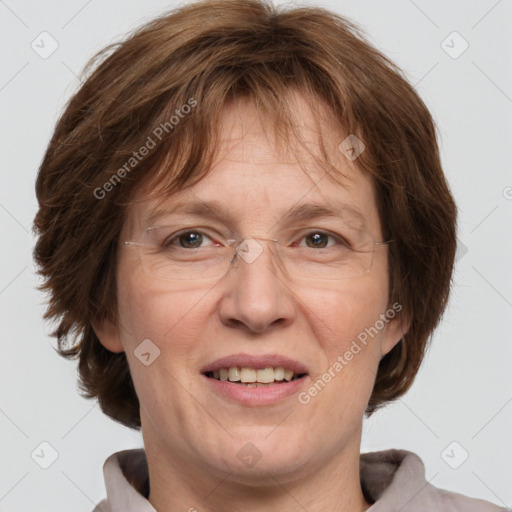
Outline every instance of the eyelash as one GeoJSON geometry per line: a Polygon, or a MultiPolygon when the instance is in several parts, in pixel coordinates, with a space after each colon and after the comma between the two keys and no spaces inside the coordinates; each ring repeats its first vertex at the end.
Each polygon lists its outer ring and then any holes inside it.
{"type": "MultiPolygon", "coordinates": [[[[187,229],[176,233],[171,235],[164,240],[162,244],[162,248],[167,248],[172,247],[172,243],[177,240],[182,236],[191,233],[200,234],[214,242],[214,240],[207,234],[203,231],[194,229],[187,229]]],[[[312,229],[301,236],[300,239],[301,240],[312,234],[321,234],[326,236],[347,247],[350,247],[350,243],[343,237],[327,231],[318,229],[312,229]]],[[[326,247],[322,247],[322,249],[330,248],[331,246],[326,247]]],[[[183,247],[179,247],[182,249],[188,249],[183,247]]]]}

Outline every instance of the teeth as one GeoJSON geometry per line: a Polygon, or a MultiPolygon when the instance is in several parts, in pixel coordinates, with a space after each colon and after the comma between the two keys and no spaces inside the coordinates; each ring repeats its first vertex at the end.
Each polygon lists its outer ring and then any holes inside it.
{"type": "Polygon", "coordinates": [[[256,369],[248,367],[231,367],[227,368],[221,368],[212,372],[213,378],[218,380],[242,383],[249,387],[258,387],[267,385],[276,381],[280,382],[285,381],[291,381],[296,376],[292,370],[281,367],[268,367],[261,369],[256,369]]]}
{"type": "Polygon", "coordinates": [[[240,381],[241,379],[240,371],[238,367],[230,367],[228,371],[228,375],[229,381],[234,382],[240,381]]]}
{"type": "Polygon", "coordinates": [[[274,376],[275,380],[282,380],[284,379],[285,369],[282,367],[276,367],[274,371],[274,376]]]}
{"type": "Polygon", "coordinates": [[[240,378],[241,382],[246,383],[252,383],[256,382],[257,372],[255,369],[243,367],[240,371],[240,378]]]}
{"type": "Polygon", "coordinates": [[[259,369],[257,370],[257,374],[256,378],[257,382],[262,383],[268,383],[273,382],[275,378],[274,373],[274,369],[270,367],[271,368],[259,369]]]}

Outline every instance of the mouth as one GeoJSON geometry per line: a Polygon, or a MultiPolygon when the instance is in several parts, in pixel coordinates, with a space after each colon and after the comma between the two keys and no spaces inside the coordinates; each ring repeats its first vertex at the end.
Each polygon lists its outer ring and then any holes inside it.
{"type": "Polygon", "coordinates": [[[234,366],[222,367],[217,370],[204,372],[204,375],[209,378],[224,382],[228,382],[250,388],[253,387],[265,387],[292,382],[305,377],[308,373],[297,373],[293,370],[282,366],[274,367],[257,368],[244,366],[242,367],[234,366]]]}
{"type": "Polygon", "coordinates": [[[210,392],[230,402],[236,402],[244,406],[271,406],[280,404],[297,393],[306,386],[309,373],[306,366],[284,355],[272,354],[263,355],[235,354],[217,360],[203,367],[200,371],[210,392]]]}

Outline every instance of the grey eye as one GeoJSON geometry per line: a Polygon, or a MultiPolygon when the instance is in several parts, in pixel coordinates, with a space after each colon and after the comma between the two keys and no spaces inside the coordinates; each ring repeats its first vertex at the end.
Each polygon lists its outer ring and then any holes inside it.
{"type": "Polygon", "coordinates": [[[195,248],[201,245],[203,237],[201,233],[195,232],[188,232],[179,236],[178,239],[181,246],[186,248],[190,247],[195,248]]]}
{"type": "Polygon", "coordinates": [[[202,233],[198,231],[185,231],[172,236],[168,238],[164,241],[163,246],[167,248],[176,247],[176,241],[179,245],[179,247],[184,248],[192,249],[201,247],[204,240],[207,236],[202,233]]]}
{"type": "Polygon", "coordinates": [[[305,236],[306,243],[308,247],[319,248],[325,248],[328,243],[329,236],[325,233],[318,232],[310,234],[305,236]]]}

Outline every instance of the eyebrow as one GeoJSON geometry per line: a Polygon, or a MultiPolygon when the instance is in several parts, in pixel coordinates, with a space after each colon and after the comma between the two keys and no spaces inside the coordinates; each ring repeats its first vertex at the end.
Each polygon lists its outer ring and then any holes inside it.
{"type": "MultiPolygon", "coordinates": [[[[353,205],[347,204],[329,205],[314,203],[302,203],[293,207],[288,211],[280,215],[279,223],[293,222],[310,220],[320,218],[338,218],[349,219],[356,227],[361,229],[366,227],[366,219],[359,209],[353,205]]],[[[157,221],[164,216],[181,215],[189,215],[215,219],[225,222],[234,220],[233,214],[227,210],[219,201],[190,201],[185,203],[177,203],[172,209],[162,208],[156,209],[147,216],[145,220],[146,226],[151,226],[157,221]]]]}

